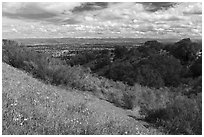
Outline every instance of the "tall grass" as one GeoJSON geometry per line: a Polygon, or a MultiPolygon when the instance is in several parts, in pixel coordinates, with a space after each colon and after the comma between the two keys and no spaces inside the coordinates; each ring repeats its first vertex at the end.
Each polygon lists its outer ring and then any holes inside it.
{"type": "Polygon", "coordinates": [[[97,118],[92,111],[87,108],[85,104],[80,103],[78,104],[60,107],[57,105],[47,101],[49,107],[44,107],[42,111],[40,106],[43,106],[43,104],[33,104],[34,95],[29,94],[20,97],[19,99],[15,100],[9,97],[8,93],[3,93],[3,99],[2,132],[3,135],[107,135],[115,134],[113,135],[137,134],[140,133],[136,130],[134,125],[124,125],[119,121],[112,120],[108,120],[103,122],[98,122],[97,118]]]}

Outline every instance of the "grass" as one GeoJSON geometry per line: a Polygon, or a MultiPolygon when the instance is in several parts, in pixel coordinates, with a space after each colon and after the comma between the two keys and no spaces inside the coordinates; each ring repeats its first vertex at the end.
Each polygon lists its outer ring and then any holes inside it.
{"type": "MultiPolygon", "coordinates": [[[[191,97],[181,94],[184,89],[180,88],[173,89],[167,88],[155,89],[141,86],[137,84],[131,87],[121,82],[117,82],[93,75],[89,70],[79,66],[70,67],[63,62],[59,60],[51,58],[49,56],[41,54],[19,47],[14,43],[10,42],[9,45],[3,46],[3,61],[15,67],[22,69],[31,74],[35,77],[42,80],[46,83],[58,86],[62,86],[65,88],[75,88],[83,92],[88,91],[99,98],[112,103],[116,106],[127,109],[133,109],[139,106],[141,111],[139,112],[145,116],[145,120],[159,127],[164,127],[167,134],[202,134],[202,95],[200,94],[191,97]]],[[[66,129],[70,129],[69,133],[86,134],[125,134],[126,130],[123,132],[124,127],[117,126],[117,122],[108,122],[98,126],[94,121],[98,118],[87,117],[83,119],[84,115],[80,112],[80,119],[81,123],[90,119],[90,120],[88,125],[84,124],[73,127],[70,125],[62,122],[59,117],[67,118],[61,114],[56,117],[50,118],[52,119],[47,118],[48,114],[42,114],[34,107],[32,111],[32,105],[24,108],[17,108],[11,105],[14,100],[10,99],[5,93],[4,99],[9,101],[4,102],[3,111],[3,115],[6,119],[4,123],[4,134],[50,134],[57,134],[64,133],[66,129]],[[35,117],[37,114],[37,119],[29,121],[31,125],[22,126],[21,121],[13,121],[12,118],[19,114],[20,116],[25,113],[26,115],[22,117],[35,117]],[[106,130],[103,130],[106,126],[114,127],[106,130]],[[41,127],[37,128],[32,129],[33,125],[35,127],[41,127]],[[25,111],[25,108],[30,108],[30,109],[25,111]],[[31,112],[28,115],[27,112],[31,112]],[[87,129],[87,132],[83,131],[87,129]]],[[[73,118],[77,114],[76,109],[70,110],[73,111],[73,118]]],[[[33,102],[32,96],[28,96],[28,101],[33,102]]],[[[203,87],[195,88],[192,90],[201,90],[203,87]]],[[[131,130],[127,132],[131,134],[136,130],[131,130]]],[[[78,105],[73,108],[79,108],[84,106],[78,105]]],[[[27,100],[27,97],[26,97],[20,100],[27,100]]],[[[43,101],[42,104],[46,104],[43,101]]],[[[54,109],[54,106],[50,107],[54,109]]],[[[59,113],[56,110],[55,113],[59,113]]],[[[45,113],[51,112],[49,111],[45,113]]]]}
{"type": "MultiPolygon", "coordinates": [[[[139,132],[133,128],[135,126],[121,125],[121,122],[112,120],[102,123],[97,122],[97,118],[93,116],[93,112],[88,109],[85,105],[80,103],[73,106],[69,106],[65,107],[63,113],[56,112],[52,112],[52,111],[47,108],[41,113],[35,106],[31,104],[26,104],[33,98],[24,96],[16,100],[8,97],[8,95],[4,93],[3,96],[3,134],[6,135],[95,135],[112,135],[110,134],[116,135],[135,134],[139,134],[139,132]]],[[[51,106],[51,109],[58,109],[51,106]]]]}
{"type": "MultiPolygon", "coordinates": [[[[58,114],[60,113],[54,112],[54,113],[47,108],[45,109],[44,113],[39,112],[39,111],[35,106],[34,104],[28,104],[28,102],[34,102],[32,101],[32,97],[28,97],[24,96],[15,101],[14,99],[9,98],[7,94],[3,94],[3,100],[5,101],[3,107],[3,134],[12,135],[36,135],[34,134],[41,135],[57,135],[78,134],[85,134],[83,135],[92,134],[97,134],[97,128],[99,128],[94,121],[91,116],[92,112],[88,110],[84,104],[78,104],[74,106],[67,106],[64,110],[63,114],[58,114]]],[[[55,106],[51,106],[52,109],[56,109],[57,110],[58,109],[53,107],[55,106]]],[[[98,133],[101,134],[105,134],[106,132],[102,131],[104,132],[98,133]]],[[[102,125],[100,125],[100,129],[102,125]]],[[[112,132],[111,130],[110,133],[112,132]]]]}
{"type": "Polygon", "coordinates": [[[99,135],[103,134],[106,135],[115,134],[113,135],[122,134],[154,134],[156,133],[151,133],[141,125],[139,126],[137,122],[126,116],[122,110],[113,106],[109,103],[100,100],[91,95],[87,94],[81,94],[73,89],[69,89],[65,90],[51,85],[46,85],[39,81],[27,75],[23,72],[13,68],[3,63],[3,80],[2,103],[2,135],[57,135],[64,134],[77,135],[81,134],[83,135],[94,134],[99,135]]]}

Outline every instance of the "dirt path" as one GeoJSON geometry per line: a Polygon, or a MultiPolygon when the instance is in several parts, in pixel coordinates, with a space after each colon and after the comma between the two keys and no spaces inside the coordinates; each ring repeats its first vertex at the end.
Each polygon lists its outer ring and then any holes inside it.
{"type": "MultiPolygon", "coordinates": [[[[92,95],[88,93],[79,91],[74,89],[67,90],[56,87],[51,85],[47,85],[38,80],[33,78],[24,72],[8,65],[4,63],[2,65],[2,93],[12,100],[16,101],[16,105],[22,106],[23,103],[26,103],[26,108],[24,104],[24,106],[26,113],[30,113],[30,108],[33,107],[48,118],[51,117],[60,117],[65,114],[65,110],[67,106],[76,106],[79,104],[83,104],[89,111],[93,112],[92,114],[97,122],[101,124],[106,123],[112,121],[118,121],[117,125],[127,126],[133,130],[134,130],[134,134],[162,134],[153,128],[149,129],[145,127],[143,123],[132,118],[127,115],[132,112],[128,112],[120,108],[116,107],[112,104],[106,101],[99,99],[92,95]]],[[[5,101],[3,97],[3,104],[5,101]]],[[[4,109],[3,112],[4,114],[4,109]]]]}

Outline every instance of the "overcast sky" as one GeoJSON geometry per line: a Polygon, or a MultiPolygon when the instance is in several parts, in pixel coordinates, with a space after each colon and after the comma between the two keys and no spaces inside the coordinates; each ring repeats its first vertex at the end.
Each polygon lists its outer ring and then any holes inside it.
{"type": "Polygon", "coordinates": [[[164,3],[160,2],[155,3],[105,3],[107,2],[91,3],[52,3],[21,3],[3,3],[2,8],[2,24],[3,38],[16,38],[51,37],[108,37],[155,38],[183,38],[187,37],[194,38],[202,38],[202,3],[172,3],[168,2],[164,3]]]}

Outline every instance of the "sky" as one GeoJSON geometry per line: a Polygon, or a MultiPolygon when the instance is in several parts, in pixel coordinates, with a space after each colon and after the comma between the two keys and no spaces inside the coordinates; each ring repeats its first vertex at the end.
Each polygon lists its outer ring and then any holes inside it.
{"type": "Polygon", "coordinates": [[[192,38],[202,38],[202,3],[200,2],[179,3],[171,2],[98,2],[68,2],[64,3],[48,2],[47,3],[39,2],[2,2],[2,38],[51,38],[55,37],[64,38],[70,37],[97,38],[108,38],[112,37],[115,38],[119,37],[128,38],[185,38],[187,37],[192,38]]]}

